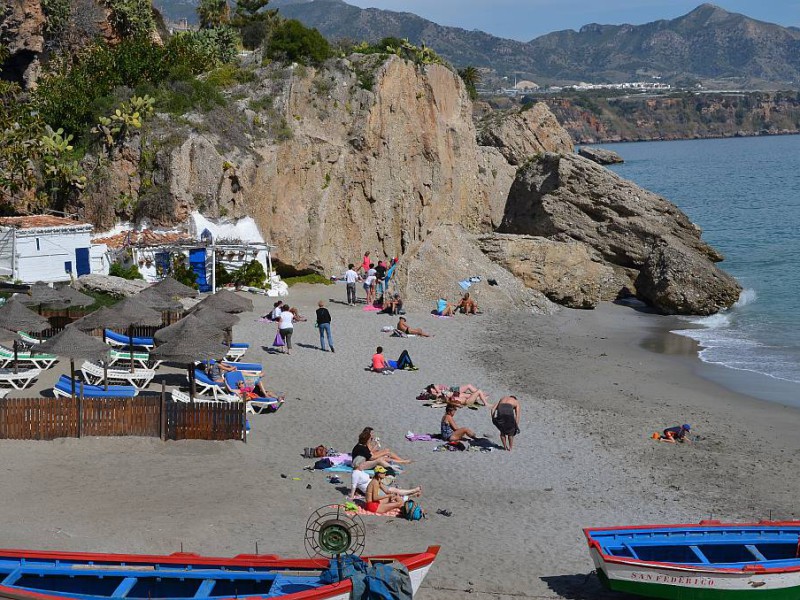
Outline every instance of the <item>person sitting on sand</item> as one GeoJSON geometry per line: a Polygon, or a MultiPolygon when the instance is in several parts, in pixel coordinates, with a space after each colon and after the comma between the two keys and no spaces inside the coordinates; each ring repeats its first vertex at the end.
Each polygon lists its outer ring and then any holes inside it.
{"type": "Polygon", "coordinates": [[[395,293],[392,297],[385,296],[383,308],[383,313],[392,315],[399,314],[403,314],[403,302],[401,298],[399,293],[395,293]]]}
{"type": "Polygon", "coordinates": [[[374,468],[375,476],[367,486],[365,502],[365,509],[369,512],[377,514],[382,514],[392,510],[402,508],[404,501],[401,496],[394,494],[388,494],[383,483],[387,471],[383,466],[378,466],[374,468]]]}
{"type": "Polygon", "coordinates": [[[272,311],[263,317],[270,321],[274,322],[278,320],[284,304],[285,303],[281,300],[274,303],[272,311]]]}
{"type": "Polygon", "coordinates": [[[448,302],[443,298],[439,298],[434,313],[439,316],[452,316],[454,313],[454,306],[448,302]]]}
{"type": "Polygon", "coordinates": [[[691,443],[691,439],[687,435],[691,428],[690,424],[683,424],[683,425],[671,427],[664,430],[662,435],[660,436],[659,441],[671,443],[684,442],[691,443]]]}
{"type": "MultiPolygon", "coordinates": [[[[355,498],[357,490],[366,496],[368,486],[371,481],[371,479],[365,471],[369,468],[379,467],[386,468],[380,465],[376,465],[373,467],[366,467],[367,462],[362,455],[355,458],[352,462],[353,469],[351,483],[351,490],[348,499],[351,500],[355,498]]],[[[387,494],[393,494],[401,496],[420,496],[422,492],[420,485],[414,488],[404,489],[388,486],[383,491],[387,494]]]]}
{"type": "Polygon", "coordinates": [[[359,435],[358,442],[353,448],[351,452],[351,461],[359,456],[363,456],[366,461],[381,460],[381,459],[391,461],[398,464],[409,464],[411,461],[400,457],[387,448],[380,448],[374,436],[372,427],[366,427],[359,435]]]}
{"type": "Polygon", "coordinates": [[[403,350],[397,361],[393,361],[387,360],[383,354],[383,348],[379,346],[372,358],[372,371],[382,373],[391,373],[396,369],[419,370],[414,365],[407,350],[403,350]]]}
{"type": "Polygon", "coordinates": [[[470,297],[470,293],[466,292],[463,296],[459,302],[455,307],[456,312],[460,311],[464,314],[477,314],[478,308],[477,302],[470,297]]]}
{"type": "Polygon", "coordinates": [[[296,322],[306,322],[307,318],[301,315],[296,307],[292,307],[288,310],[294,315],[293,321],[296,322]]]}
{"type": "Polygon", "coordinates": [[[210,362],[206,365],[206,374],[215,382],[224,385],[224,373],[228,372],[232,372],[236,370],[236,368],[218,361],[210,362]]]}
{"type": "Polygon", "coordinates": [[[397,330],[408,335],[415,335],[423,337],[433,337],[423,330],[419,328],[410,328],[407,323],[406,317],[400,315],[396,328],[397,330]]]}
{"type": "Polygon", "coordinates": [[[507,396],[500,399],[490,410],[490,414],[493,424],[498,428],[503,446],[506,451],[512,451],[514,438],[520,431],[518,425],[520,421],[521,409],[518,399],[514,396],[507,396]]]}
{"type": "Polygon", "coordinates": [[[454,416],[458,407],[449,404],[445,409],[445,413],[441,421],[441,438],[446,441],[456,442],[465,438],[470,439],[474,439],[477,437],[474,431],[465,427],[458,427],[454,420],[454,416]]]}

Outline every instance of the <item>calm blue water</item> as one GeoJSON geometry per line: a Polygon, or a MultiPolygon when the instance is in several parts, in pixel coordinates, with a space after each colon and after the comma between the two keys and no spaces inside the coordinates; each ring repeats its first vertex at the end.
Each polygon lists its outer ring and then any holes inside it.
{"type": "Polygon", "coordinates": [[[703,349],[700,354],[703,361],[800,383],[800,136],[769,137],[618,144],[603,145],[621,154],[627,163],[613,167],[620,175],[664,196],[683,210],[704,231],[703,238],[722,252],[726,259],[720,266],[737,278],[745,290],[736,306],[723,314],[688,320],[703,327],[683,330],[679,333],[697,339],[703,349]]]}

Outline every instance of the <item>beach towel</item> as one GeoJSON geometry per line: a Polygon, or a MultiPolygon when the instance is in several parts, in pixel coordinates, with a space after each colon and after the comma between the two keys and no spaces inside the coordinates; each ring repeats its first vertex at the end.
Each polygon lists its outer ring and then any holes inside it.
{"type": "Polygon", "coordinates": [[[347,512],[351,512],[360,516],[394,517],[398,519],[401,515],[401,509],[396,509],[380,514],[375,513],[368,511],[364,508],[363,501],[357,498],[354,502],[348,502],[347,505],[342,505],[347,512]],[[357,511],[352,509],[353,503],[357,507],[357,511]]]}
{"type": "Polygon", "coordinates": [[[405,436],[408,441],[435,441],[436,439],[432,435],[428,434],[414,434],[410,432],[405,436]]]}
{"type": "Polygon", "coordinates": [[[448,319],[453,317],[449,315],[439,315],[435,313],[431,313],[431,316],[441,319],[448,319]]]}
{"type": "Polygon", "coordinates": [[[463,280],[458,282],[459,286],[465,291],[472,285],[472,282],[467,279],[468,280],[463,280]]]}
{"type": "Polygon", "coordinates": [[[350,454],[341,453],[343,454],[329,455],[328,457],[332,465],[351,464],[351,458],[350,454]]]}
{"type": "Polygon", "coordinates": [[[372,305],[368,305],[363,308],[364,311],[368,311],[372,312],[377,311],[381,311],[383,307],[380,307],[372,305]]]}

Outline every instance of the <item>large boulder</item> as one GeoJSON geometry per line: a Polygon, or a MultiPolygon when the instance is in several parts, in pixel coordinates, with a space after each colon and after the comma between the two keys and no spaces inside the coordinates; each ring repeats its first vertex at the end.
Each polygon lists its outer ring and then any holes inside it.
{"type": "Polygon", "coordinates": [[[510,165],[521,165],[533,156],[549,152],[556,153],[571,153],[574,149],[573,141],[566,130],[560,125],[545,103],[537,103],[530,107],[508,112],[498,111],[491,113],[481,120],[478,127],[478,144],[498,148],[510,165]]]}
{"type": "Polygon", "coordinates": [[[516,309],[524,308],[539,314],[550,314],[559,308],[540,292],[525,286],[520,279],[481,252],[479,239],[459,225],[442,225],[435,228],[425,240],[412,246],[399,264],[397,279],[408,301],[428,304],[433,309],[433,300],[439,297],[455,300],[464,292],[458,282],[476,276],[480,277],[480,281],[471,285],[468,290],[477,301],[481,310],[516,309]]]}
{"type": "Polygon", "coordinates": [[[635,283],[639,296],[666,314],[683,314],[710,315],[729,307],[738,300],[742,288],[735,279],[695,252],[678,243],[671,245],[660,243],[655,246],[642,267],[635,283]]]}
{"type": "Polygon", "coordinates": [[[594,308],[600,300],[613,300],[624,283],[617,277],[613,268],[601,261],[586,245],[576,242],[561,242],[533,236],[504,234],[492,234],[479,237],[479,247],[489,258],[503,266],[530,288],[540,291],[553,302],[572,308],[586,309],[594,308]]]}
{"type": "MultiPolygon", "coordinates": [[[[517,177],[510,191],[501,231],[507,233],[524,234],[547,237],[558,241],[579,241],[591,247],[607,262],[618,269],[625,269],[631,276],[631,286],[648,259],[654,246],[661,244],[683,248],[696,269],[718,272],[712,263],[722,261],[722,255],[701,239],[701,230],[679,209],[661,196],[643,189],[589,160],[574,154],[547,154],[530,161],[518,170],[517,177]]],[[[738,297],[739,286],[732,278],[719,279],[727,293],[715,295],[714,301],[728,299],[717,308],[729,307],[738,297]]],[[[692,314],[690,304],[678,303],[675,310],[692,314]]],[[[673,268],[680,271],[680,264],[673,268]]]]}
{"type": "Polygon", "coordinates": [[[601,165],[606,165],[623,163],[624,159],[617,153],[613,151],[605,149],[592,147],[581,147],[578,151],[579,155],[601,165]]]}

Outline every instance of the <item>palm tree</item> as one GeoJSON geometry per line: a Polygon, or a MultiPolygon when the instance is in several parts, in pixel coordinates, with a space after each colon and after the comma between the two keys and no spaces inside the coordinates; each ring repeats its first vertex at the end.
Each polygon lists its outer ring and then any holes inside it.
{"type": "Polygon", "coordinates": [[[471,99],[474,100],[477,98],[477,86],[481,80],[481,73],[475,66],[467,66],[457,72],[463,81],[471,99]]]}
{"type": "Polygon", "coordinates": [[[227,0],[201,0],[196,10],[199,18],[201,29],[207,29],[219,27],[229,22],[230,14],[230,9],[227,0]]]}

